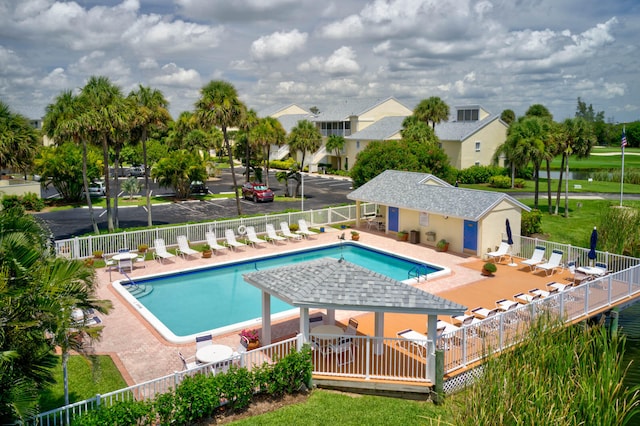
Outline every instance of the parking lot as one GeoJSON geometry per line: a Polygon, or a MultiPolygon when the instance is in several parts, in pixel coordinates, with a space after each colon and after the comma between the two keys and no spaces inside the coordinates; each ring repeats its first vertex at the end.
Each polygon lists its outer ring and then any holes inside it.
{"type": "MultiPolygon", "coordinates": [[[[152,206],[152,217],[154,225],[160,225],[189,222],[196,222],[226,218],[237,217],[235,197],[230,199],[190,200],[182,202],[169,202],[152,206]]],[[[352,191],[350,180],[328,175],[305,175],[304,180],[304,210],[317,209],[351,202],[345,196],[352,191]]],[[[54,238],[62,239],[93,233],[89,212],[86,207],[63,211],[36,214],[51,230],[54,238]]],[[[300,210],[303,203],[299,200],[255,203],[241,198],[242,213],[247,215],[279,212],[287,210],[300,210]]],[[[147,212],[145,207],[120,207],[118,212],[121,229],[147,226],[147,212]]],[[[216,194],[232,192],[232,182],[230,170],[224,170],[221,177],[206,182],[209,192],[216,194]]],[[[276,196],[284,196],[285,188],[270,172],[269,183],[276,196]]],[[[107,229],[106,209],[95,209],[96,219],[101,230],[107,229]]],[[[168,189],[160,188],[155,184],[151,184],[154,195],[162,194],[171,195],[168,189]]],[[[236,177],[239,184],[244,182],[241,168],[236,177]]],[[[51,190],[43,194],[43,196],[52,196],[51,190]]],[[[120,184],[125,179],[121,177],[120,184]]]]}

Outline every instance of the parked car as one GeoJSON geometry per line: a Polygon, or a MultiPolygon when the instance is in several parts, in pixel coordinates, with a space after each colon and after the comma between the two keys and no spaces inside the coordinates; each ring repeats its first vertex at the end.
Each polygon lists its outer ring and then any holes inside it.
{"type": "Polygon", "coordinates": [[[206,185],[201,181],[192,181],[190,185],[190,192],[196,194],[204,194],[208,193],[208,189],[206,185]]]}
{"type": "Polygon", "coordinates": [[[144,168],[141,166],[135,166],[129,168],[128,175],[130,177],[144,177],[145,173],[144,172],[144,168]]]}
{"type": "Polygon", "coordinates": [[[89,192],[90,196],[105,196],[106,194],[106,190],[104,182],[100,181],[96,182],[93,182],[89,184],[89,192]]]}
{"type": "Polygon", "coordinates": [[[274,198],[274,194],[272,190],[262,183],[254,182],[248,182],[243,185],[242,190],[243,197],[246,199],[252,199],[255,203],[260,201],[265,202],[273,202],[274,198]]]}

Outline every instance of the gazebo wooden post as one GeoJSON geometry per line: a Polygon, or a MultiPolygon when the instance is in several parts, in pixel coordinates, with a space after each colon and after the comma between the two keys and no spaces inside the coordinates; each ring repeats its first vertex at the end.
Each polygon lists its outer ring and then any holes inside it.
{"type": "Polygon", "coordinates": [[[430,338],[431,342],[428,346],[427,357],[426,362],[427,368],[426,372],[427,376],[427,379],[434,383],[435,383],[436,365],[436,361],[435,350],[438,338],[437,333],[437,315],[433,314],[429,314],[427,324],[427,334],[430,338]]]}
{"type": "Polygon", "coordinates": [[[299,328],[304,337],[304,341],[306,342],[310,341],[309,336],[310,329],[309,326],[309,309],[301,307],[299,310],[300,311],[299,320],[300,321],[299,328]]]}
{"type": "Polygon", "coordinates": [[[328,323],[332,325],[335,324],[335,309],[326,309],[326,312],[328,323]]]}
{"type": "Polygon", "coordinates": [[[374,315],[374,333],[376,338],[376,343],[374,349],[374,353],[377,355],[382,355],[384,352],[384,344],[383,340],[384,336],[384,312],[378,312],[376,311],[374,315]]]}
{"type": "Polygon", "coordinates": [[[261,339],[263,345],[267,345],[271,344],[271,316],[270,301],[271,297],[269,293],[263,290],[262,293],[262,334],[261,339]]]}

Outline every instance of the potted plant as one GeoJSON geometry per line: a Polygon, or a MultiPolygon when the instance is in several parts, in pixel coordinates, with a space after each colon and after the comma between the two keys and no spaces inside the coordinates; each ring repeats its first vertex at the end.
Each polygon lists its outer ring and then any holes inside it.
{"type": "Polygon", "coordinates": [[[209,244],[204,244],[203,246],[202,257],[205,258],[211,258],[212,256],[212,250],[209,244]]]}
{"type": "Polygon", "coordinates": [[[436,250],[440,252],[444,252],[448,251],[449,246],[449,242],[446,239],[442,239],[438,241],[436,245],[436,250]]]}
{"type": "Polygon", "coordinates": [[[408,232],[406,231],[399,231],[397,234],[397,239],[400,241],[407,241],[408,239],[408,232]]]}
{"type": "Polygon", "coordinates": [[[360,235],[358,231],[352,230],[351,233],[351,239],[354,241],[358,241],[360,235]]]}
{"type": "Polygon", "coordinates": [[[252,350],[260,346],[258,331],[254,329],[244,329],[240,332],[241,340],[241,344],[246,347],[247,350],[252,350]]]}
{"type": "Polygon", "coordinates": [[[94,259],[101,259],[103,256],[103,251],[101,250],[96,250],[92,252],[94,259]]]}
{"type": "Polygon", "coordinates": [[[484,276],[493,276],[493,274],[497,271],[497,267],[494,263],[490,262],[486,262],[483,266],[481,273],[484,276]]]}
{"type": "Polygon", "coordinates": [[[139,244],[137,248],[138,252],[141,253],[146,253],[149,247],[147,244],[139,244]]]}

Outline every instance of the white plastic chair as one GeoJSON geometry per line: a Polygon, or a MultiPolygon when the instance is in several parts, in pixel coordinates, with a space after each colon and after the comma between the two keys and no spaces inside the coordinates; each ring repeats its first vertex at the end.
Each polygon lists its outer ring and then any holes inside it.
{"type": "Polygon", "coordinates": [[[295,232],[306,238],[307,238],[318,233],[311,231],[310,231],[306,222],[305,219],[299,219],[298,222],[299,226],[299,230],[295,232]]]}
{"type": "Polygon", "coordinates": [[[257,243],[258,244],[263,244],[267,242],[267,241],[257,237],[257,235],[254,227],[252,226],[247,226],[246,228],[247,236],[247,240],[251,245],[255,247],[257,243]]]}
{"type": "Polygon", "coordinates": [[[161,264],[165,259],[169,259],[175,257],[175,255],[167,251],[165,243],[163,239],[159,238],[154,240],[154,251],[153,255],[155,259],[160,260],[161,264]]]}
{"type": "Polygon", "coordinates": [[[536,246],[532,255],[530,259],[523,260],[521,263],[529,267],[532,272],[535,266],[544,262],[545,246],[536,246]]]}
{"type": "Polygon", "coordinates": [[[183,235],[179,235],[181,236],[177,236],[178,249],[177,249],[179,254],[184,258],[187,256],[196,256],[200,254],[198,251],[190,248],[189,245],[187,238],[183,235]]]}
{"type": "Polygon", "coordinates": [[[289,227],[288,223],[284,221],[280,223],[281,229],[283,236],[289,239],[295,239],[299,240],[303,237],[302,236],[301,234],[296,234],[292,233],[289,227]]]}
{"type": "Polygon", "coordinates": [[[498,250],[491,252],[487,253],[487,257],[490,259],[494,259],[494,262],[499,263],[506,257],[510,255],[510,247],[511,247],[508,243],[503,241],[500,245],[498,249],[498,250]]]}
{"type": "Polygon", "coordinates": [[[234,233],[232,229],[226,229],[225,232],[226,242],[229,247],[233,250],[240,247],[246,246],[246,244],[238,242],[234,233]]]}
{"type": "Polygon", "coordinates": [[[275,245],[277,241],[287,241],[287,238],[283,237],[284,236],[277,235],[276,231],[273,225],[271,224],[266,224],[266,228],[267,238],[270,241],[275,245]]]}
{"type": "Polygon", "coordinates": [[[218,243],[216,237],[215,232],[211,231],[206,233],[205,236],[207,243],[211,248],[213,250],[217,252],[219,250],[224,250],[228,248],[218,243]]]}
{"type": "Polygon", "coordinates": [[[562,268],[561,263],[563,255],[563,251],[559,250],[553,250],[548,262],[536,265],[534,271],[535,273],[539,270],[544,270],[547,276],[553,274],[558,268],[562,268]]]}

